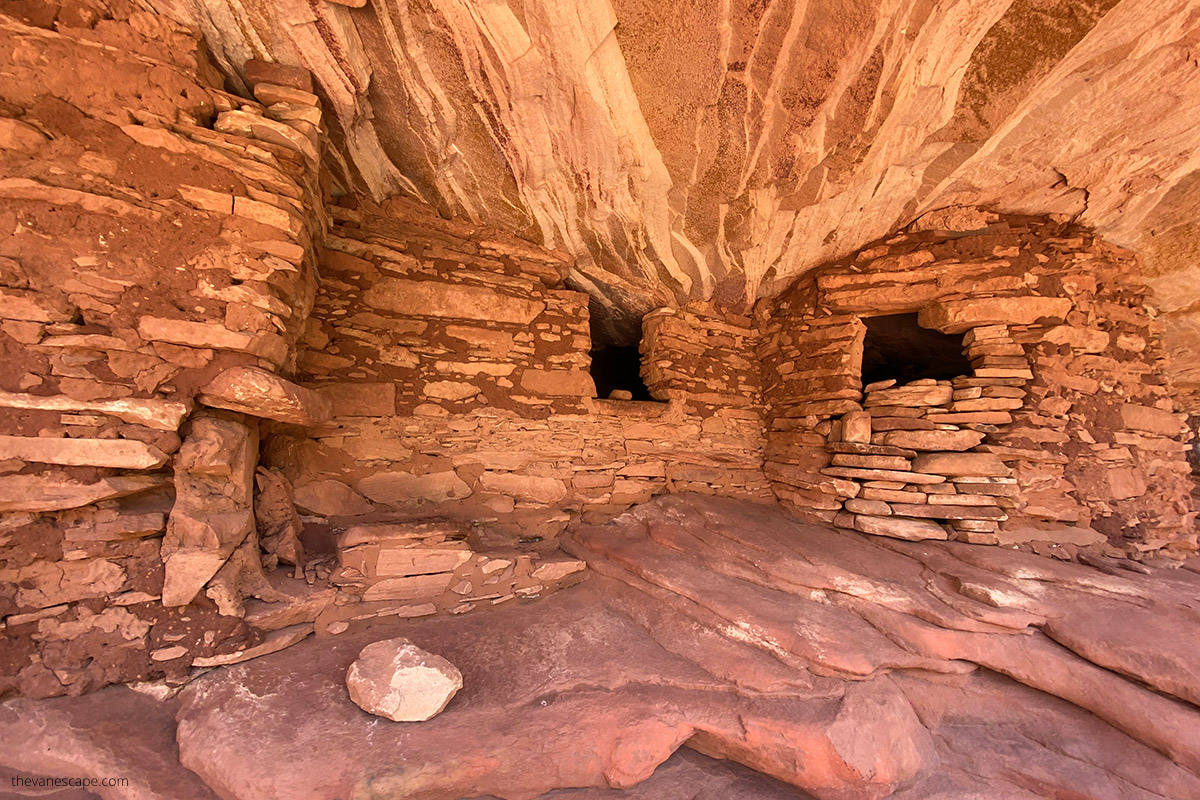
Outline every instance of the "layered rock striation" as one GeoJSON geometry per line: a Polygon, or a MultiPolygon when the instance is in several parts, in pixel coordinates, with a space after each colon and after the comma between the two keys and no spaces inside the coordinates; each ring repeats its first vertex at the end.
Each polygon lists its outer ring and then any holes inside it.
{"type": "Polygon", "coordinates": [[[1199,576],[1189,569],[1113,574],[1027,554],[954,542],[910,543],[794,521],[775,508],[691,495],[656,499],[604,526],[585,526],[571,532],[569,548],[588,563],[591,578],[532,607],[382,628],[325,641],[312,639],[292,649],[200,677],[159,707],[121,687],[41,704],[18,700],[0,710],[0,733],[15,745],[0,752],[0,765],[34,774],[99,774],[115,765],[141,786],[179,766],[181,796],[199,778],[220,797],[247,800],[401,796],[448,800],[464,798],[780,797],[857,798],[1072,797],[1188,800],[1200,793],[1200,711],[1194,640],[1177,633],[1194,625],[1199,576]],[[454,663],[464,685],[443,712],[425,723],[392,723],[359,709],[348,699],[344,675],[364,646],[398,635],[454,663]],[[145,716],[153,758],[109,746],[130,732],[115,722],[132,707],[145,716]],[[695,753],[750,767],[777,782],[741,774],[726,794],[709,794],[684,776],[699,770],[718,788],[731,779],[695,753]],[[45,756],[55,741],[81,754],[69,765],[45,756]]]}
{"type": "Polygon", "coordinates": [[[845,255],[929,211],[952,205],[984,205],[1011,212],[1068,214],[1145,256],[1159,307],[1168,311],[1169,346],[1190,399],[1197,383],[1194,285],[1197,135],[1189,121],[1200,115],[1200,82],[1189,57],[1199,21],[1189,0],[1076,0],[1065,2],[957,0],[950,3],[694,3],[683,7],[644,0],[590,0],[565,6],[552,0],[472,6],[385,0],[357,3],[283,1],[156,0],[155,8],[201,28],[222,69],[238,83],[246,59],[263,56],[311,70],[331,112],[336,169],[344,185],[382,198],[400,191],[475,220],[492,222],[576,257],[572,282],[597,297],[607,319],[633,343],[640,315],[662,305],[721,298],[744,305],[783,289],[805,271],[845,255]]]}
{"type": "MultiPolygon", "coordinates": [[[[0,250],[0,618],[0,691],[44,697],[159,676],[181,684],[201,669],[231,664],[289,647],[312,633],[335,636],[387,618],[441,617],[533,601],[581,580],[584,564],[556,552],[572,523],[601,524],[660,494],[711,495],[764,504],[781,498],[794,513],[878,535],[1012,545],[1069,558],[1182,559],[1197,549],[1183,453],[1188,446],[1155,315],[1133,256],[1065,217],[1016,217],[962,206],[927,213],[907,228],[783,288],[791,271],[710,281],[697,271],[698,295],[663,289],[686,274],[653,265],[665,250],[653,235],[622,244],[629,280],[606,271],[604,237],[554,250],[518,237],[539,238],[507,217],[445,219],[435,206],[396,196],[380,203],[346,190],[363,187],[323,75],[255,59],[237,67],[245,97],[225,90],[196,33],[162,16],[121,5],[47,8],[0,15],[0,184],[0,213],[8,229],[0,250]],[[915,313],[917,329],[940,332],[966,366],[955,376],[863,386],[865,332],[876,316],[915,313]],[[639,373],[651,402],[596,398],[591,351],[638,333],[639,373]],[[779,293],[747,309],[753,283],[779,293]],[[642,315],[645,299],[671,303],[642,315]]],[[[618,39],[602,37],[592,69],[609,62],[618,39]]],[[[589,15],[553,23],[610,31],[589,15]]],[[[220,14],[203,22],[221,52],[220,14]]],[[[696,249],[676,230],[673,247],[696,249]]]]}
{"type": "Polygon", "coordinates": [[[324,236],[319,100],[301,87],[308,75],[281,67],[267,68],[253,82],[254,100],[226,92],[196,35],[164,17],[119,5],[106,10],[44,8],[0,15],[0,173],[0,210],[6,233],[0,245],[0,508],[3,515],[0,615],[4,615],[3,688],[35,695],[77,692],[154,673],[185,674],[194,658],[251,646],[260,638],[236,613],[245,590],[261,576],[252,502],[261,406],[241,406],[242,414],[195,413],[212,385],[237,396],[238,382],[253,373],[287,388],[298,339],[317,285],[313,243],[324,236]]]}

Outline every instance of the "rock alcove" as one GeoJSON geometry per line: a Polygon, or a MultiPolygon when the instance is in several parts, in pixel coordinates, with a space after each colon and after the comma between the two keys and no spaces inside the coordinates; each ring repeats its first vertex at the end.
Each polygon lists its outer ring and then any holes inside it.
{"type": "Polygon", "coordinates": [[[1193,408],[1187,271],[1190,137],[1163,132],[1200,102],[1185,46],[1199,23],[1188,3],[945,4],[848,15],[838,3],[680,11],[667,36],[660,6],[531,4],[269,3],[237,17],[208,1],[83,2],[0,7],[0,740],[13,796],[40,796],[53,778],[95,778],[77,797],[520,799],[1082,797],[1200,797],[1200,687],[1194,631],[1200,599],[1188,414],[1193,408]],[[683,46],[717,93],[662,81],[683,46]],[[1037,41],[1004,91],[992,79],[1021,31],[1037,41]]]}
{"type": "Polygon", "coordinates": [[[609,337],[606,326],[599,324],[594,302],[589,302],[591,349],[589,353],[589,371],[594,383],[597,397],[645,402],[654,400],[642,376],[643,354],[640,340],[634,344],[624,344],[609,337]]]}
{"type": "Polygon", "coordinates": [[[920,327],[917,313],[865,317],[863,321],[866,326],[861,374],[862,383],[866,386],[891,380],[903,384],[918,380],[947,380],[968,375],[972,370],[971,364],[965,353],[962,337],[920,327]]]}

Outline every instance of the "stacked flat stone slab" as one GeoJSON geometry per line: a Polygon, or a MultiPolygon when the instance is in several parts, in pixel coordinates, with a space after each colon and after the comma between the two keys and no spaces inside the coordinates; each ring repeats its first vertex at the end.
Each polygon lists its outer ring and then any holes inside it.
{"type": "Polygon", "coordinates": [[[828,448],[832,453],[829,466],[819,470],[823,475],[846,481],[843,510],[834,517],[835,524],[869,533],[907,539],[943,539],[951,537],[978,543],[996,543],[999,524],[1008,519],[1005,509],[1015,505],[1016,482],[1006,464],[995,454],[970,451],[984,440],[989,410],[962,410],[957,394],[975,395],[977,387],[956,390],[952,382],[929,379],[898,386],[892,380],[866,386],[865,410],[846,414],[832,426],[828,448]]]}
{"type": "Polygon", "coordinates": [[[403,416],[365,409],[356,414],[337,414],[330,423],[308,429],[309,442],[281,430],[270,437],[263,456],[296,485],[296,501],[302,512],[314,518],[356,517],[388,510],[443,514],[466,519],[487,519],[492,528],[511,537],[556,535],[575,514],[591,521],[604,521],[660,492],[693,491],[762,500],[771,497],[761,469],[761,435],[758,421],[718,415],[703,419],[686,417],[669,405],[597,401],[590,414],[556,415],[540,421],[484,408],[453,417],[403,416]]]}
{"type": "Polygon", "coordinates": [[[778,318],[760,306],[758,319],[765,332],[758,351],[763,364],[763,399],[779,430],[795,429],[799,423],[783,421],[801,419],[811,416],[831,416],[860,408],[862,390],[861,371],[865,326],[857,316],[845,314],[814,318],[810,315],[792,314],[790,302],[784,300],[778,318]]]}
{"type": "Polygon", "coordinates": [[[643,336],[640,347],[643,356],[642,377],[652,396],[659,400],[677,400],[686,404],[690,412],[706,417],[721,411],[727,416],[756,421],[761,419],[761,373],[750,359],[757,348],[758,338],[750,319],[741,315],[721,312],[703,304],[693,304],[681,309],[659,309],[643,317],[643,336]]]}
{"type": "Polygon", "coordinates": [[[237,614],[247,568],[259,565],[249,482],[257,458],[258,418],[304,407],[287,378],[316,287],[314,245],[326,226],[319,160],[321,111],[312,92],[285,84],[308,81],[304,71],[276,67],[268,80],[251,81],[255,99],[232,96],[209,63],[198,35],[150,13],[117,9],[94,28],[61,25],[50,31],[7,16],[0,49],[0,121],[9,132],[0,148],[0,209],[11,222],[0,257],[0,489],[0,636],[14,644],[0,676],[0,694],[14,687],[31,696],[81,691],[116,680],[184,675],[192,662],[258,646],[262,636],[237,614]],[[208,399],[241,412],[214,419],[192,413],[208,399]],[[216,393],[197,397],[207,384],[216,393]]]}
{"type": "MultiPolygon", "coordinates": [[[[947,532],[966,541],[1030,545],[1042,552],[1069,553],[1072,547],[1106,541],[1111,553],[1187,555],[1197,549],[1184,453],[1189,434],[1175,411],[1159,326],[1146,304],[1135,257],[1064,221],[994,216],[976,215],[978,230],[952,230],[922,225],[820,270],[754,312],[762,333],[759,348],[768,425],[765,470],[781,500],[801,516],[880,530],[889,523],[863,520],[896,520],[895,505],[950,505],[949,493],[991,497],[1008,519],[980,511],[976,518],[907,509],[912,519],[941,521],[947,532]],[[860,375],[865,316],[913,312],[923,326],[962,337],[972,373],[936,385],[861,387],[860,375]],[[930,488],[903,475],[863,477],[862,467],[917,473],[915,454],[938,452],[988,453],[1004,465],[1006,474],[949,476],[930,488]],[[912,504],[892,491],[926,495],[924,503],[912,504]]],[[[904,536],[922,527],[933,536],[933,527],[905,525],[904,536]]]]}
{"type": "Polygon", "coordinates": [[[773,496],[762,472],[762,421],[757,368],[747,356],[756,338],[748,319],[700,306],[646,315],[643,364],[651,390],[666,403],[596,400],[588,370],[591,344],[585,295],[563,288],[564,258],[482,227],[441,219],[429,209],[393,201],[383,207],[341,208],[322,263],[323,282],[298,361],[307,370],[306,385],[331,403],[332,418],[299,434],[279,425],[268,438],[265,457],[293,483],[300,511],[316,522],[391,512],[438,514],[457,519],[489,520],[490,529],[511,539],[556,536],[573,517],[602,522],[658,493],[686,491],[768,500],[773,496]],[[381,302],[377,289],[392,279],[405,282],[381,302]]]}
{"type": "Polygon", "coordinates": [[[344,594],[343,602],[328,608],[316,622],[321,629],[349,620],[354,621],[384,616],[421,617],[440,613],[459,614],[520,599],[534,599],[581,580],[586,566],[582,561],[559,557],[544,558],[535,551],[475,552],[468,543],[469,529],[465,524],[442,520],[359,524],[349,526],[338,535],[339,568],[332,580],[344,594]]]}
{"type": "Polygon", "coordinates": [[[333,208],[336,225],[325,243],[322,265],[323,282],[305,337],[299,363],[314,388],[332,400],[339,414],[370,396],[375,411],[406,415],[459,413],[482,407],[509,410],[531,417],[583,411],[582,400],[596,394],[589,370],[587,296],[561,287],[569,262],[563,255],[536,248],[499,232],[440,218],[431,208],[391,200],[386,209],[333,208]]]}

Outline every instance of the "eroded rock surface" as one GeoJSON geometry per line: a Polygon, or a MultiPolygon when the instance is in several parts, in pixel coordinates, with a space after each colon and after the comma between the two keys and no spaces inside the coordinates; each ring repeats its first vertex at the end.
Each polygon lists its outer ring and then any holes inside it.
{"type": "Polygon", "coordinates": [[[208,406],[226,409],[281,422],[302,425],[318,424],[325,421],[331,413],[330,404],[316,392],[297,385],[266,370],[253,367],[235,367],[222,372],[201,390],[200,402],[208,406]]]}
{"type": "Polygon", "coordinates": [[[1190,0],[957,0],[948,3],[746,2],[673,4],[642,0],[470,4],[373,0],[359,8],[307,0],[246,0],[235,15],[222,0],[158,0],[151,5],[201,28],[223,69],[238,81],[246,59],[263,54],[310,69],[329,109],[342,180],[379,197],[402,192],[572,252],[580,261],[573,278],[594,294],[620,328],[670,299],[721,297],[737,301],[779,287],[824,261],[844,255],[928,212],[966,203],[1010,211],[1076,214],[1103,234],[1145,254],[1191,386],[1199,368],[1186,343],[1195,341],[1194,258],[1197,130],[1184,122],[1200,114],[1200,80],[1188,55],[1200,23],[1190,0]]]}
{"type": "Polygon", "coordinates": [[[63,798],[102,798],[106,800],[217,800],[209,788],[179,763],[174,737],[174,700],[159,701],[119,685],[86,696],[35,701],[22,698],[12,699],[0,706],[0,768],[4,774],[0,797],[59,797],[52,788],[28,788],[11,783],[9,771],[28,777],[124,779],[124,786],[59,787],[63,798]]]}
{"type": "Polygon", "coordinates": [[[381,625],[343,636],[311,639],[288,649],[206,674],[182,689],[177,706],[178,761],[169,736],[176,701],[153,701],[116,687],[80,698],[11,701],[0,708],[1,768],[29,775],[100,774],[123,770],[145,788],[188,768],[225,800],[406,797],[421,800],[572,798],[783,798],[940,800],[1065,797],[1189,800],[1200,795],[1200,718],[1195,641],[1200,575],[1186,568],[1125,577],[1003,549],[952,542],[905,542],[799,523],[768,507],[698,496],[673,496],[648,503],[605,526],[575,529],[569,548],[589,563],[588,580],[531,605],[511,605],[487,614],[381,625]],[[357,708],[346,691],[345,672],[364,647],[399,635],[459,667],[464,687],[443,713],[418,725],[392,725],[357,708]],[[104,727],[137,714],[140,726],[104,727]]]}
{"type": "MultiPolygon", "coordinates": [[[[752,771],[734,762],[709,758],[689,748],[680,748],[645,781],[629,789],[589,788],[555,790],[542,796],[537,800],[808,800],[811,796],[787,785],[752,771]]],[[[491,798],[475,798],[472,800],[491,800],[491,798]]]]}
{"type": "Polygon", "coordinates": [[[423,650],[403,638],[375,642],[364,648],[346,673],[346,684],[352,701],[365,711],[398,722],[420,722],[428,720],[440,713],[463,685],[461,673],[446,659],[423,650]]]}
{"type": "Polygon", "coordinates": [[[482,795],[525,799],[567,787],[629,788],[643,782],[682,745],[735,761],[820,798],[1080,797],[1185,798],[1200,794],[1200,710],[1193,704],[1195,643],[1161,631],[1194,627],[1200,579],[1187,569],[1126,578],[1010,551],[948,542],[901,542],[797,523],[772,509],[713,498],[678,496],[652,501],[607,526],[576,530],[570,549],[590,565],[586,583],[534,604],[471,617],[415,622],[393,630],[460,667],[465,683],[454,704],[426,724],[383,727],[348,701],[343,672],[378,631],[320,640],[202,677],[183,691],[178,736],[183,763],[227,798],[403,797],[452,799],[482,795]],[[262,763],[285,763],[289,768],[263,775],[262,763]]]}

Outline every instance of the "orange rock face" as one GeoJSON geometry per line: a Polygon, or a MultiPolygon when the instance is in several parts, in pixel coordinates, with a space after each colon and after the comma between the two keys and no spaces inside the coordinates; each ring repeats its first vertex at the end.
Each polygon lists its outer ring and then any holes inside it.
{"type": "MultiPolygon", "coordinates": [[[[1027,789],[1105,800],[1136,784],[1146,796],[1188,800],[1200,790],[1194,640],[1170,634],[1186,618],[1200,582],[1190,570],[1119,576],[1021,553],[950,542],[910,543],[797,523],[773,510],[695,496],[656,500],[613,525],[581,529],[571,537],[571,549],[588,562],[590,579],[534,606],[446,620],[419,621],[323,641],[315,638],[285,652],[203,676],[180,692],[177,735],[179,759],[223,797],[251,800],[337,797],[358,787],[443,798],[473,797],[676,798],[662,783],[681,747],[746,765],[814,798],[1018,797],[1027,789]],[[455,665],[463,686],[440,714],[422,723],[393,724],[360,711],[346,698],[346,672],[366,646],[394,655],[397,635],[455,665]],[[272,769],[286,753],[313,753],[272,769]]],[[[14,747],[9,759],[47,769],[41,748],[14,747]]],[[[0,719],[0,734],[34,729],[27,712],[0,719]]],[[[38,737],[87,738],[59,723],[38,737]]]]}
{"type": "MultiPolygon", "coordinates": [[[[185,690],[177,735],[184,761],[225,797],[534,797],[555,790],[669,792],[663,765],[683,744],[821,797],[976,796],[990,779],[1056,796],[1197,796],[1195,653],[1183,635],[1196,590],[1181,563],[1197,551],[1185,411],[1165,347],[1193,313],[1169,267],[1188,256],[1172,227],[1146,246],[1144,225],[1191,205],[1196,75],[1188,49],[1200,23],[1182,0],[1054,3],[742,4],[358,2],[246,0],[234,11],[211,0],[51,2],[0,8],[0,640],[0,697],[82,694],[112,683],[151,680],[159,697],[213,668],[185,690]],[[414,714],[395,704],[396,647],[351,691],[393,719],[427,719],[419,731],[365,716],[346,699],[345,667],[381,629],[395,626],[463,667],[465,698],[444,708],[444,690],[414,714]],[[1164,325],[1144,277],[1177,301],[1164,325]],[[1143,573],[1140,584],[1080,566],[1143,573]]],[[[63,770],[48,753],[61,743],[88,759],[140,768],[39,711],[11,716],[1,707],[0,738],[30,745],[4,768],[63,770]]],[[[722,770],[680,758],[681,787],[722,770]]],[[[120,702],[91,712],[133,716],[140,704],[120,702]]]]}
{"type": "Polygon", "coordinates": [[[1167,311],[1184,385],[1199,383],[1193,298],[1197,197],[1191,156],[1199,141],[1176,121],[1200,117],[1200,83],[1185,54],[1198,26],[1188,0],[1079,0],[1067,3],[851,3],[829,0],[799,4],[695,3],[683,8],[650,0],[500,3],[478,12],[443,2],[421,7],[402,0],[382,0],[350,12],[338,4],[258,0],[236,26],[216,0],[187,0],[165,6],[182,21],[206,20],[205,34],[222,68],[240,82],[246,53],[268,48],[274,60],[309,68],[345,136],[337,144],[350,183],[380,199],[402,186],[455,213],[512,230],[571,253],[617,326],[634,335],[621,310],[645,312],[670,300],[725,298],[743,302],[781,289],[801,274],[931,212],[937,226],[978,227],[984,215],[946,207],[981,204],[998,210],[1072,215],[1145,256],[1159,306],[1167,311]]]}
{"type": "Polygon", "coordinates": [[[243,412],[249,415],[292,424],[313,425],[326,421],[331,413],[331,403],[318,393],[292,383],[266,370],[252,367],[238,367],[223,372],[202,388],[199,401],[208,406],[243,412]]]}

